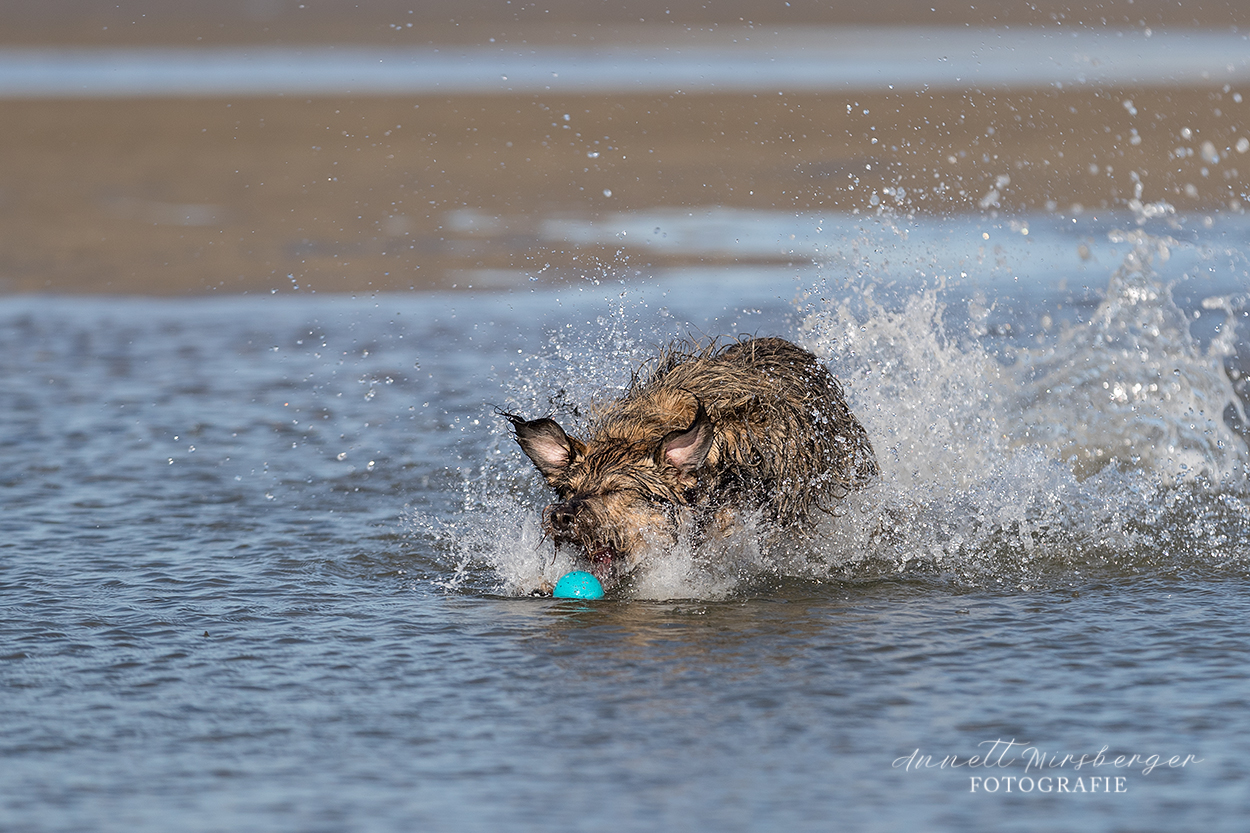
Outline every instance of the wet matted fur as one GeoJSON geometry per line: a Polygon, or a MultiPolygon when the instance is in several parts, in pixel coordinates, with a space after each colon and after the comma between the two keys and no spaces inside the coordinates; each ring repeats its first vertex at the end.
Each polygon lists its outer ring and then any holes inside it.
{"type": "Polygon", "coordinates": [[[869,483],[879,473],[870,438],[847,406],[840,384],[813,354],[781,338],[748,338],[725,346],[676,344],[635,373],[626,394],[595,411],[585,439],[570,436],[551,418],[528,420],[507,412],[517,441],[559,498],[544,510],[543,530],[558,546],[572,545],[606,586],[635,567],[649,546],[672,546],[682,525],[692,530],[697,539],[733,528],[736,512],[762,510],[767,521],[781,527],[810,521],[813,511],[829,511],[846,494],[869,483]]]}

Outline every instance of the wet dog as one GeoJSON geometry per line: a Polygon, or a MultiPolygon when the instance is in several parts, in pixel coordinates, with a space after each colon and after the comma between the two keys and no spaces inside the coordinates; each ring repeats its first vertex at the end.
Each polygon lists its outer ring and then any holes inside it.
{"type": "Polygon", "coordinates": [[[551,418],[528,420],[507,412],[518,443],[559,498],[544,510],[543,530],[559,546],[572,546],[587,567],[608,587],[639,564],[645,552],[676,544],[679,530],[688,530],[696,543],[734,529],[740,513],[762,510],[765,520],[779,527],[808,522],[815,511],[829,512],[839,499],[871,482],[878,472],[874,451],[865,430],[852,414],[837,380],[813,354],[781,338],[744,339],[724,347],[676,345],[635,373],[626,394],[594,412],[586,439],[570,436],[551,418]]]}

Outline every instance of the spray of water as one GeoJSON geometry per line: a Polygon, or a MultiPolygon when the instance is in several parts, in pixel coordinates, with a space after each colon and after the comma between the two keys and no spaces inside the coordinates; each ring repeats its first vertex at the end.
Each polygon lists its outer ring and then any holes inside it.
{"type": "Polygon", "coordinates": [[[884,475],[878,488],[852,500],[857,520],[831,529],[824,552],[828,566],[881,570],[929,569],[977,580],[1033,582],[1062,570],[1136,570],[1181,564],[1175,557],[1181,550],[1203,562],[1247,558],[1245,545],[1220,548],[1247,530],[1246,447],[1222,417],[1238,400],[1223,366],[1234,345],[1233,306],[1223,300],[1226,322],[1205,351],[1191,337],[1185,316],[1150,270],[1155,258],[1167,256],[1169,242],[1138,231],[1116,234],[1134,247],[1111,278],[1104,299],[1088,321],[1066,326],[1040,344],[1003,355],[988,348],[974,307],[968,333],[947,333],[937,292],[916,294],[898,311],[888,311],[870,296],[814,312],[804,323],[809,346],[829,359],[853,392],[857,412],[876,441],[884,475]],[[1188,519],[1196,513],[1208,516],[1200,536],[1188,519]],[[1205,536],[1212,545],[1195,552],[1194,538],[1205,536]]]}
{"type": "MultiPolygon", "coordinates": [[[[1185,316],[1151,268],[1175,243],[1137,230],[1117,234],[1133,248],[1111,277],[1104,298],[1092,317],[1056,329],[1028,346],[991,347],[984,306],[974,302],[958,316],[949,315],[938,290],[918,291],[896,304],[878,300],[871,288],[807,309],[796,337],[833,367],[875,444],[883,475],[874,487],[846,498],[838,512],[807,530],[776,531],[754,521],[728,540],[697,548],[684,538],[675,547],[652,553],[627,584],[627,593],[639,598],[725,598],[780,578],[849,582],[901,574],[935,575],[961,583],[1032,585],[1082,573],[1238,569],[1250,564],[1250,495],[1247,491],[1247,448],[1223,417],[1238,401],[1223,365],[1234,349],[1234,301],[1214,298],[1206,306],[1226,311],[1227,322],[1205,350],[1191,337],[1185,316]],[[946,320],[968,321],[952,332],[946,320]]],[[[549,497],[503,437],[467,491],[463,516],[435,533],[458,568],[447,586],[518,595],[554,581],[573,565],[540,534],[538,512],[549,497]]],[[[576,428],[581,414],[570,404],[616,394],[658,340],[640,335],[626,299],[595,333],[598,348],[565,334],[552,335],[550,354],[534,358],[515,378],[544,380],[516,391],[519,409],[531,412],[558,412],[576,428]]]]}

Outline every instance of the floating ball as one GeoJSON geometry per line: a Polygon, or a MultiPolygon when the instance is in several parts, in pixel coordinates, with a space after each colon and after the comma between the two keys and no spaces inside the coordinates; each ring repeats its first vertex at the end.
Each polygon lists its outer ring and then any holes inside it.
{"type": "Polygon", "coordinates": [[[584,571],[572,571],[561,577],[554,587],[553,598],[564,599],[572,598],[579,599],[601,599],[604,595],[604,590],[599,580],[591,573],[584,571]]]}

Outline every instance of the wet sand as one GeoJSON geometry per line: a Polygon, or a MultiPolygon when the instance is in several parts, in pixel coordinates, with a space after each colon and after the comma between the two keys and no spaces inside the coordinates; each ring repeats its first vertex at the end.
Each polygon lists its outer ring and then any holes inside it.
{"type": "MultiPolygon", "coordinates": [[[[876,212],[883,203],[898,213],[1123,211],[1139,179],[1145,202],[1165,199],[1184,212],[1241,212],[1250,173],[1250,155],[1237,150],[1250,125],[1240,91],[1216,83],[1182,88],[1036,88],[982,92],[600,95],[562,93],[367,97],[71,100],[0,100],[0,291],[167,294],[281,290],[349,291],[464,286],[484,270],[567,272],[672,265],[675,257],[621,247],[576,247],[542,233],[544,220],[666,208],[876,212]]],[[[140,27],[139,42],[178,42],[183,31],[170,23],[160,30],[140,27]]],[[[8,42],[47,44],[38,24],[10,29],[8,42]]],[[[617,28],[620,38],[645,39],[646,28],[617,28]]],[[[329,36],[325,26],[302,32],[308,43],[329,36]]],[[[565,37],[556,26],[521,31],[565,37]]],[[[362,30],[348,27],[339,34],[360,40],[362,30]]],[[[450,38],[446,24],[426,29],[450,38]]]]}
{"type": "MultiPolygon", "coordinates": [[[[1043,91],[991,95],[792,95],[772,100],[734,96],[597,97],[316,100],[3,102],[0,108],[0,286],[10,291],[179,293],[301,288],[321,291],[450,286],[464,270],[539,268],[617,259],[614,251],[580,251],[542,238],[537,229],[543,219],[665,207],[872,211],[872,194],[900,186],[908,191],[898,211],[1074,211],[1123,207],[1140,175],[1145,201],[1166,199],[1182,211],[1239,211],[1250,161],[1235,148],[1247,107],[1220,90],[1043,91]],[[1215,165],[1201,158],[1205,140],[1223,156],[1215,165]],[[464,208],[496,220],[486,224],[465,222],[464,208]],[[1177,159],[1176,148],[1193,148],[1195,155],[1177,159]]],[[[633,267],[657,262],[650,253],[633,267]]]]}

